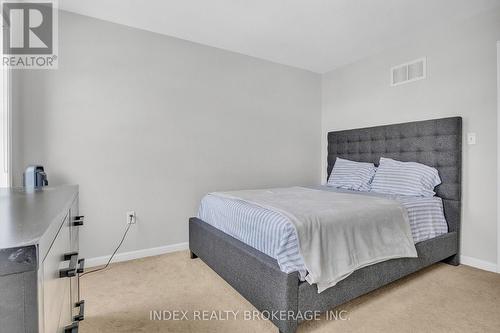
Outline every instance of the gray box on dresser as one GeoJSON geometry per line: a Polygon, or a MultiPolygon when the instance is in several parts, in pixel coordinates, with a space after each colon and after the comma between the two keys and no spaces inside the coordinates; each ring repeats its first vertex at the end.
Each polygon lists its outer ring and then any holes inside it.
{"type": "Polygon", "coordinates": [[[78,258],[78,238],[79,229],[83,224],[83,217],[78,214],[78,186],[63,186],[55,188],[45,188],[29,191],[22,189],[0,189],[0,333],[35,332],[78,332],[78,321],[83,319],[84,306],[80,299],[78,281],[78,272],[83,270],[84,260],[78,258]]]}

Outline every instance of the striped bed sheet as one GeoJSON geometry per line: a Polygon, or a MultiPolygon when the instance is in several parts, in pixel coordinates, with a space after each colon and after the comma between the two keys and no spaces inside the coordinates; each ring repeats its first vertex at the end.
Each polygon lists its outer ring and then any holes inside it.
{"type": "MultiPolygon", "coordinates": [[[[277,260],[280,268],[284,273],[298,272],[302,281],[307,274],[304,263],[299,251],[298,240],[294,226],[284,215],[241,200],[224,198],[213,194],[208,194],[201,201],[198,214],[200,219],[231,236],[277,260]]],[[[324,186],[312,187],[316,189],[382,197],[398,201],[407,209],[412,235],[415,243],[439,236],[448,232],[448,226],[444,216],[442,201],[440,197],[419,197],[390,195],[371,192],[361,192],[345,190],[324,186]]]]}

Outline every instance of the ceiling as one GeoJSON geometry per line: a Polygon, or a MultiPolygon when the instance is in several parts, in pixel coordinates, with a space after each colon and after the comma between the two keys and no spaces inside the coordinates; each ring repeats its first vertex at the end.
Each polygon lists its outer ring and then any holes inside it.
{"type": "Polygon", "coordinates": [[[461,20],[500,5],[500,0],[276,0],[70,0],[60,0],[59,7],[65,10],[171,36],[292,66],[322,73],[374,54],[417,33],[424,27],[452,20],[461,20]]]}

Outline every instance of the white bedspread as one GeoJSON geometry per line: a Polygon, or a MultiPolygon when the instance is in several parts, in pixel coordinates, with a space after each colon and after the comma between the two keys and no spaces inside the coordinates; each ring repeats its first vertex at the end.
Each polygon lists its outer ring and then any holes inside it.
{"type": "Polygon", "coordinates": [[[414,245],[406,210],[395,201],[382,198],[341,193],[298,187],[288,188],[211,193],[210,195],[247,202],[284,216],[294,225],[298,238],[299,250],[308,273],[306,280],[311,284],[316,283],[320,292],[334,285],[359,268],[394,258],[409,257],[416,257],[417,253],[414,245]]]}

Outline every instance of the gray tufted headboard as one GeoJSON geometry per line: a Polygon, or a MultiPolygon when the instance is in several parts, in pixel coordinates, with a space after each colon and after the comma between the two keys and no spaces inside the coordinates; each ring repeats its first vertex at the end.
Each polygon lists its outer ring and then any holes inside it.
{"type": "Polygon", "coordinates": [[[436,188],[437,195],[443,199],[444,212],[449,226],[449,231],[460,231],[461,193],[462,130],[462,117],[456,117],[365,128],[328,132],[328,177],[337,157],[343,158],[355,161],[378,163],[381,156],[404,161],[412,161],[421,163],[437,168],[443,183],[436,188]]]}

